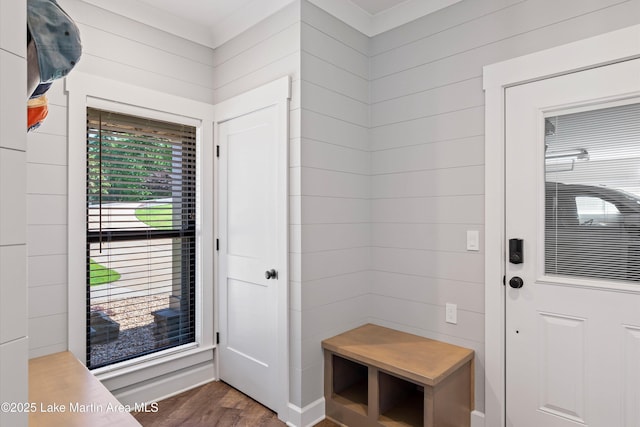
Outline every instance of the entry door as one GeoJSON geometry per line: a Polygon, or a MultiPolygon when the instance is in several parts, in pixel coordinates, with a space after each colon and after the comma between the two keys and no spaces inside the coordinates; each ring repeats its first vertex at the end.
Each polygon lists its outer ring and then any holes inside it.
{"type": "Polygon", "coordinates": [[[279,186],[286,185],[281,182],[282,162],[279,158],[280,146],[287,141],[279,141],[278,121],[278,106],[274,105],[219,124],[220,168],[219,228],[220,232],[219,305],[220,341],[218,347],[219,374],[221,379],[277,412],[279,395],[278,348],[278,312],[287,309],[279,303],[278,287],[287,286],[282,281],[282,242],[287,233],[281,227],[280,215],[287,215],[279,206],[279,186]]]}
{"type": "Polygon", "coordinates": [[[506,91],[506,238],[514,239],[506,252],[506,425],[517,427],[640,426],[640,60],[633,60],[510,88],[506,91]]]}

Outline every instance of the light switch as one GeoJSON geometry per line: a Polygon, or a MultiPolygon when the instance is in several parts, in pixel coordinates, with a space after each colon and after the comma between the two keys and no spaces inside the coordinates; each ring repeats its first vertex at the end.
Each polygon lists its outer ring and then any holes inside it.
{"type": "Polygon", "coordinates": [[[475,230],[468,230],[467,233],[467,250],[470,251],[479,251],[479,231],[475,230]]]}

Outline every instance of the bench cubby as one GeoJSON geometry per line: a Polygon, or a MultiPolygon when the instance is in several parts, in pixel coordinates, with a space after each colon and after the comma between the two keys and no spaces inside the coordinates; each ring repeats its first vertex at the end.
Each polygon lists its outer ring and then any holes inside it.
{"type": "Polygon", "coordinates": [[[406,427],[468,427],[473,406],[473,372],[474,354],[473,350],[371,324],[367,324],[323,341],[325,368],[325,388],[326,416],[333,421],[351,427],[367,426],[406,427]]]}

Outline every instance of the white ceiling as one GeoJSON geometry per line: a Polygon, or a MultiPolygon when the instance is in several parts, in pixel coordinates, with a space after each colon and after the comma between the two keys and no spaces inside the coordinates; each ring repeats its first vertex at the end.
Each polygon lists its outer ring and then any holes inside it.
{"type": "MultiPolygon", "coordinates": [[[[82,0],[143,23],[214,48],[234,37],[292,2],[292,0],[109,0],[82,0]]],[[[310,1],[368,36],[373,36],[455,3],[462,0],[308,0],[310,1]]]]}
{"type": "Polygon", "coordinates": [[[405,0],[347,0],[353,3],[370,14],[375,15],[386,10],[405,2],[405,0]]]}

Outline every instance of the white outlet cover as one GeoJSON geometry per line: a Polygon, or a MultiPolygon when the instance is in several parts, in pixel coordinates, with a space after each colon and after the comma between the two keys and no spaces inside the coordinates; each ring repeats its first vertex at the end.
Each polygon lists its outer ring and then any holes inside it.
{"type": "Polygon", "coordinates": [[[457,304],[447,303],[446,304],[446,319],[445,319],[447,323],[456,324],[457,324],[457,304]]]}

